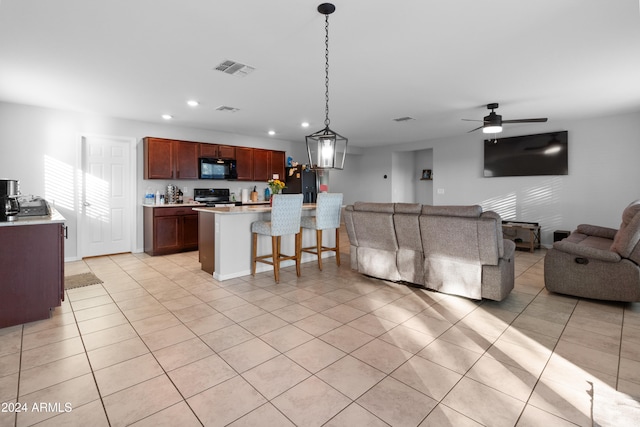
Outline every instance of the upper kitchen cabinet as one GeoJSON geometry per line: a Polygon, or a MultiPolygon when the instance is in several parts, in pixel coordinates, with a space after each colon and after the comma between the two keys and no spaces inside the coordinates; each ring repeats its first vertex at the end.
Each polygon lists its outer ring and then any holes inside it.
{"type": "Polygon", "coordinates": [[[254,149],[253,156],[253,181],[266,181],[271,178],[271,151],[262,149],[254,149]]]}
{"type": "Polygon", "coordinates": [[[273,174],[278,174],[279,178],[284,180],[285,172],[285,152],[254,148],[236,147],[236,156],[238,180],[259,181],[266,181],[273,178],[273,174]]]}
{"type": "Polygon", "coordinates": [[[198,179],[198,168],[199,144],[195,144],[191,142],[148,137],[143,139],[144,151],[144,179],[198,179]]]}
{"type": "Polygon", "coordinates": [[[285,180],[285,152],[279,151],[271,151],[271,170],[272,176],[268,177],[271,178],[275,174],[277,174],[280,180],[285,180]]]}
{"type": "Polygon", "coordinates": [[[215,144],[199,143],[200,157],[216,158],[229,159],[236,159],[236,146],[221,145],[215,144]]]}
{"type": "Polygon", "coordinates": [[[232,146],[223,145],[219,145],[218,148],[219,158],[228,159],[235,159],[236,157],[236,147],[232,146]]]}
{"type": "Polygon", "coordinates": [[[144,152],[144,179],[169,179],[173,177],[173,141],[169,140],[154,138],[144,138],[143,142],[144,152]]]}
{"type": "Polygon", "coordinates": [[[271,179],[275,173],[283,180],[285,176],[285,152],[258,148],[202,143],[150,137],[145,137],[143,141],[144,145],[144,179],[198,179],[199,158],[204,157],[209,158],[236,159],[237,180],[244,181],[266,181],[271,179]]]}
{"type": "Polygon", "coordinates": [[[253,180],[253,159],[254,149],[246,147],[236,147],[236,163],[237,179],[240,180],[249,181],[253,180]]]}
{"type": "Polygon", "coordinates": [[[174,141],[175,159],[174,177],[177,179],[198,179],[198,149],[197,145],[189,142],[181,141],[174,141]]]}

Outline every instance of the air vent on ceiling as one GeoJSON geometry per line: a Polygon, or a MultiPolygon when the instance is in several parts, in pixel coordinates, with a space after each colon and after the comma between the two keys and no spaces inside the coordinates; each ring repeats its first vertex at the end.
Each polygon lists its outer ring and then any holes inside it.
{"type": "Polygon", "coordinates": [[[407,116],[403,117],[401,117],[393,119],[394,121],[399,122],[405,122],[415,120],[414,118],[407,116]]]}
{"type": "Polygon", "coordinates": [[[239,77],[244,77],[249,74],[255,70],[255,68],[241,63],[229,60],[225,60],[216,67],[215,69],[222,72],[239,77]]]}
{"type": "Polygon", "coordinates": [[[216,111],[217,111],[236,112],[240,110],[238,108],[222,105],[218,107],[217,106],[216,111]]]}

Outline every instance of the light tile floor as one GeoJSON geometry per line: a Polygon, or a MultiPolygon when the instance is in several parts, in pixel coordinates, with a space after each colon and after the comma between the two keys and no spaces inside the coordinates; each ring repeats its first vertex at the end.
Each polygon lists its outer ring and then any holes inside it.
{"type": "Polygon", "coordinates": [[[91,270],[105,283],[68,291],[65,303],[47,320],[0,329],[0,425],[85,426],[219,426],[482,426],[640,426],[640,304],[605,303],[550,294],[543,287],[543,251],[516,254],[516,288],[503,302],[479,302],[364,277],[349,270],[348,241],[344,235],[343,264],[339,269],[332,260],[325,261],[322,273],[314,263],[305,263],[299,279],[292,268],[285,269],[277,286],[269,272],[218,283],[200,269],[196,252],[159,257],[131,254],[95,258],[65,265],[68,275],[91,270]],[[16,401],[27,411],[13,413],[16,401]]]}

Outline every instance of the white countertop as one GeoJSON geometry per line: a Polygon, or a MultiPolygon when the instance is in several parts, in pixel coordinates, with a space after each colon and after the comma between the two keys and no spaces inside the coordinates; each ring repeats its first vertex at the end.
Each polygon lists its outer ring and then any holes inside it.
{"type": "MultiPolygon", "coordinates": [[[[150,208],[161,208],[182,207],[190,207],[194,208],[196,207],[205,208],[207,204],[196,202],[187,202],[189,203],[174,204],[152,205],[143,204],[143,207],[150,208]]],[[[243,206],[249,206],[253,207],[258,206],[265,206],[269,207],[270,202],[268,201],[249,202],[243,202],[243,206]]],[[[219,202],[222,203],[235,203],[233,202],[219,202]]]]}
{"type": "Polygon", "coordinates": [[[55,209],[51,207],[51,214],[47,216],[36,216],[16,217],[16,219],[12,221],[0,222],[0,227],[5,226],[16,226],[35,225],[39,225],[57,223],[63,223],[67,220],[55,209]]]}
{"type": "MultiPolygon", "coordinates": [[[[257,204],[252,206],[219,207],[201,207],[192,209],[199,212],[227,215],[249,214],[267,212],[271,212],[271,206],[262,204],[262,205],[257,204]]],[[[316,204],[312,203],[308,204],[303,204],[302,210],[311,210],[316,208],[316,204]]]]}
{"type": "Polygon", "coordinates": [[[157,205],[151,205],[143,204],[144,207],[149,208],[161,208],[182,207],[189,207],[206,206],[206,205],[201,203],[195,202],[190,202],[186,203],[169,204],[157,205]]]}

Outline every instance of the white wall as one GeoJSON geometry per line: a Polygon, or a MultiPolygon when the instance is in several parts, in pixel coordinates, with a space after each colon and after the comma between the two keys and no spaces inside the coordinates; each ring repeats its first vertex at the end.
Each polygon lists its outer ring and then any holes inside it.
{"type": "Polygon", "coordinates": [[[343,204],[352,204],[357,201],[386,202],[391,200],[392,188],[391,178],[392,168],[392,154],[388,149],[367,149],[365,154],[348,154],[345,163],[345,169],[341,171],[330,171],[330,177],[329,192],[344,193],[343,204]]]}
{"type": "MultiPolygon", "coordinates": [[[[433,149],[433,205],[480,204],[483,208],[497,211],[505,219],[539,222],[542,227],[542,243],[549,246],[552,242],[554,229],[573,230],[578,224],[588,223],[618,228],[623,208],[632,201],[640,198],[640,168],[637,163],[640,158],[640,112],[616,116],[564,122],[557,122],[509,128],[504,132],[503,137],[564,130],[569,130],[569,175],[559,176],[486,178],[482,176],[483,166],[483,134],[478,132],[455,137],[390,146],[382,149],[365,150],[356,163],[347,161],[345,165],[349,178],[337,185],[330,185],[349,195],[347,203],[354,202],[353,193],[358,193],[357,200],[383,202],[395,201],[392,192],[380,179],[381,172],[388,173],[396,186],[396,176],[406,177],[403,169],[398,171],[393,159],[393,152],[409,152],[417,155],[429,149],[433,149]],[[364,187],[379,189],[367,197],[364,187]]],[[[423,203],[417,194],[413,201],[423,203]]]]}
{"type": "MultiPolygon", "coordinates": [[[[131,137],[136,139],[135,155],[137,160],[137,228],[135,250],[141,250],[143,246],[142,203],[147,186],[154,188],[164,188],[169,181],[155,180],[143,180],[143,160],[142,137],[149,136],[281,150],[299,162],[306,163],[306,147],[304,141],[292,142],[268,138],[254,138],[234,134],[163,124],[142,122],[75,113],[23,105],[0,102],[0,177],[4,179],[19,179],[22,195],[41,195],[54,204],[67,220],[66,224],[69,228],[69,239],[65,241],[65,259],[74,259],[78,256],[76,242],[78,223],[78,194],[76,174],[81,168],[79,153],[80,136],[84,134],[131,137]],[[44,172],[53,168],[57,171],[55,177],[44,172]]],[[[218,181],[185,181],[177,180],[173,182],[182,187],[188,185],[191,197],[196,186],[207,188],[229,188],[233,191],[256,184],[263,191],[265,183],[218,181]]]]}
{"type": "Polygon", "coordinates": [[[404,203],[410,203],[415,201],[416,186],[421,173],[416,172],[416,165],[413,152],[393,152],[391,157],[392,161],[392,173],[391,177],[392,191],[392,202],[404,203]]]}
{"type": "Polygon", "coordinates": [[[425,150],[412,151],[408,153],[412,153],[415,160],[415,168],[416,172],[419,176],[414,178],[416,182],[413,202],[417,203],[432,205],[433,203],[433,181],[429,180],[420,180],[423,169],[431,169],[433,172],[433,149],[423,149],[425,150]]]}

